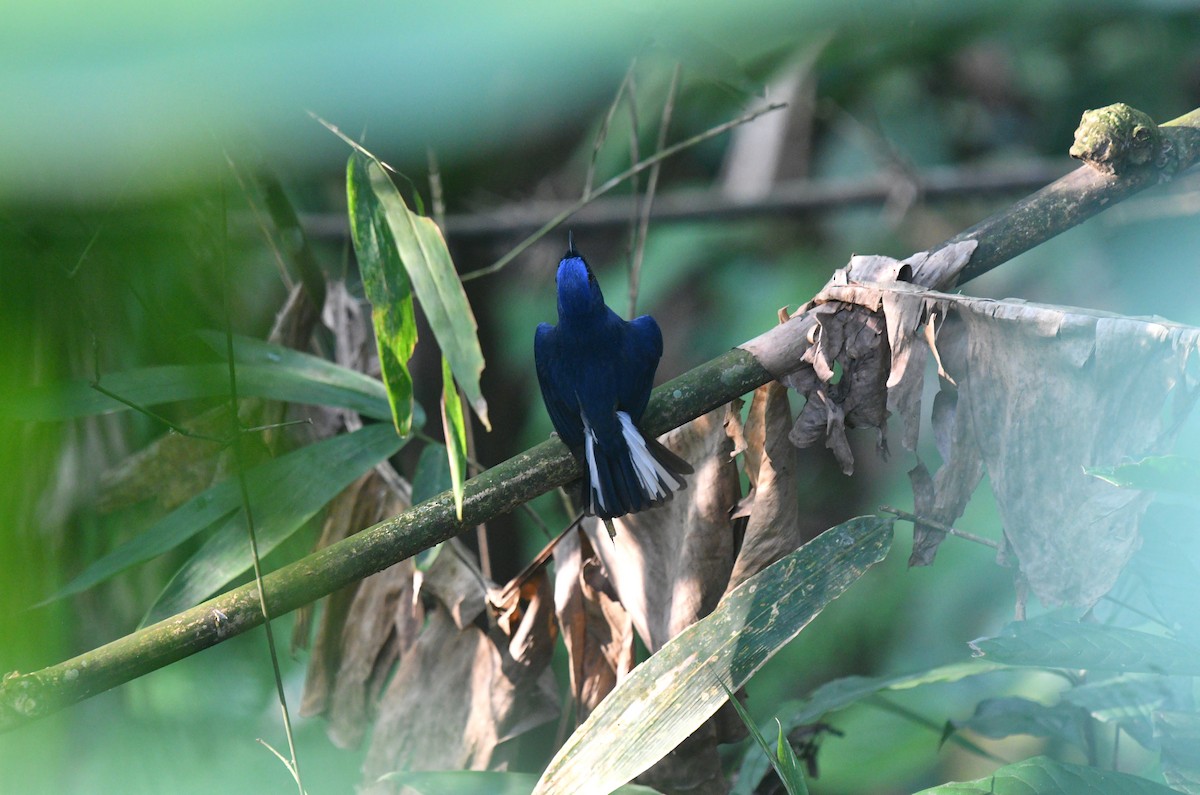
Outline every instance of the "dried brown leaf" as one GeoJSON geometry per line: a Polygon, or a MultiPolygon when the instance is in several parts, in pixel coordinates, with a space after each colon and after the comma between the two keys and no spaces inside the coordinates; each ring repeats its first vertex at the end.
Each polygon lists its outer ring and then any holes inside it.
{"type": "Polygon", "coordinates": [[[455,538],[444,544],[434,561],[423,575],[420,585],[421,595],[435,598],[445,606],[460,629],[469,626],[486,608],[487,588],[481,574],[471,559],[471,553],[455,538]]]}
{"type": "Polygon", "coordinates": [[[965,384],[960,380],[959,416],[967,411],[997,500],[1007,540],[1031,589],[1044,604],[1091,605],[1108,590],[1140,543],[1137,526],[1150,495],[1119,489],[1086,475],[1082,469],[1163,452],[1171,434],[1163,434],[1160,420],[1168,395],[1180,379],[1188,352],[1198,346],[1200,330],[1148,320],[1019,303],[958,299],[956,307],[965,321],[970,353],[965,384]],[[963,407],[963,394],[970,394],[969,406],[963,407]]]}
{"type": "MultiPolygon", "coordinates": [[[[397,659],[411,646],[423,620],[423,611],[415,598],[413,564],[406,560],[330,596],[326,602],[305,683],[301,715],[325,714],[329,722],[327,731],[332,741],[341,747],[357,746],[374,712],[375,701],[397,659]]],[[[317,546],[323,548],[405,509],[409,502],[377,468],[357,480],[330,505],[317,546]]]]}
{"type": "Polygon", "coordinates": [[[397,784],[377,781],[380,776],[396,770],[486,770],[492,765],[498,743],[558,716],[556,689],[549,669],[513,664],[506,647],[499,645],[475,624],[461,630],[444,607],[436,605],[411,651],[404,656],[380,703],[380,710],[364,765],[364,793],[388,793],[397,791],[397,784]]]}
{"type": "MultiPolygon", "coordinates": [[[[487,769],[496,765],[497,746],[559,715],[557,691],[549,664],[555,644],[554,604],[548,577],[542,569],[528,578],[515,593],[522,594],[508,609],[508,634],[497,627],[489,633],[473,622],[462,626],[443,602],[436,602],[423,629],[401,663],[379,703],[379,714],[364,765],[364,792],[383,793],[396,791],[394,783],[377,781],[385,773],[398,770],[487,769]]],[[[458,562],[443,564],[446,568],[474,568],[466,553],[450,552],[449,544],[437,558],[458,562]]],[[[460,615],[482,612],[485,606],[482,590],[465,598],[473,604],[455,603],[460,615]]],[[[444,578],[444,584],[462,581],[455,575],[444,578]]]]}
{"type": "Polygon", "coordinates": [[[559,622],[568,654],[571,690],[576,704],[576,722],[580,723],[635,665],[632,621],[628,613],[620,603],[598,557],[581,532],[575,531],[564,536],[555,549],[555,603],[559,622]]]}
{"type": "Polygon", "coordinates": [[[753,500],[742,542],[725,593],[749,577],[797,548],[802,542],[799,519],[796,471],[796,450],[787,437],[792,424],[786,387],[773,381],[755,390],[745,428],[745,469],[751,484],[753,500]]]}

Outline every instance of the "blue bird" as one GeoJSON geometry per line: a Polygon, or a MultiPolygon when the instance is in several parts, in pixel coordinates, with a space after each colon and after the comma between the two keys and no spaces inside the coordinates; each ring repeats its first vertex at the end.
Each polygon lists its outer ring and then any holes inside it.
{"type": "Polygon", "coordinates": [[[625,322],[605,304],[601,289],[591,269],[575,248],[573,236],[569,234],[567,251],[557,268],[558,326],[542,322],[536,329],[534,350],[536,369],[544,401],[556,432],[588,472],[582,483],[582,502],[586,513],[607,520],[647,508],[667,499],[686,482],[679,476],[693,472],[689,465],[654,439],[643,436],[638,426],[647,405],[662,350],[662,334],[655,320],[647,315],[625,322]]]}

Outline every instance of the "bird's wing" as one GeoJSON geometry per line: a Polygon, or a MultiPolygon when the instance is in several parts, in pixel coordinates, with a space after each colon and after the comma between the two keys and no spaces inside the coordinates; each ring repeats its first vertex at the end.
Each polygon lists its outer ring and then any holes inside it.
{"type": "Polygon", "coordinates": [[[548,323],[540,323],[535,331],[534,350],[535,366],[545,405],[553,425],[559,436],[568,447],[575,449],[583,446],[583,427],[578,407],[571,396],[573,392],[568,375],[564,367],[556,328],[548,323]]]}
{"type": "Polygon", "coordinates": [[[634,423],[639,423],[648,401],[658,363],[662,354],[662,336],[658,324],[650,315],[644,315],[624,324],[620,354],[621,365],[618,369],[620,379],[618,399],[620,408],[627,411],[634,423]]]}

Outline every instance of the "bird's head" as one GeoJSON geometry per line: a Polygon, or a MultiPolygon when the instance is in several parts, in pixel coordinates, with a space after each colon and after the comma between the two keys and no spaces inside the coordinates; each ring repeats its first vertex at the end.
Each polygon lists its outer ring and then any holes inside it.
{"type": "Polygon", "coordinates": [[[603,297],[599,284],[591,270],[574,245],[573,236],[569,232],[568,249],[558,266],[557,279],[558,310],[560,318],[578,315],[583,315],[601,311],[605,306],[603,297]]]}

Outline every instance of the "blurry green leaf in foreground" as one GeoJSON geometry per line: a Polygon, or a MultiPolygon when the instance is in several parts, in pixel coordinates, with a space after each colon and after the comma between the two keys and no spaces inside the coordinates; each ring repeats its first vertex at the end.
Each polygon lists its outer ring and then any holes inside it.
{"type": "Polygon", "coordinates": [[[632,672],[570,737],[546,769],[536,791],[540,795],[606,793],[649,768],[705,722],[727,699],[725,688],[738,689],[778,650],[794,638],[831,601],[842,594],[871,566],[883,559],[892,545],[892,522],[875,517],[859,517],[837,526],[753,576],[726,595],[711,614],[683,631],[632,672]]]}
{"type": "MultiPolygon", "coordinates": [[[[480,388],[480,378],[484,365],[476,321],[440,230],[432,220],[411,212],[401,196],[378,162],[356,152],[351,158],[351,173],[357,182],[366,174],[376,207],[371,208],[374,219],[381,211],[391,234],[391,243],[455,379],[463,390],[471,406],[486,428],[490,429],[487,407],[480,388]]],[[[363,201],[360,196],[365,183],[358,182],[355,203],[363,201]]],[[[377,311],[381,308],[372,297],[372,303],[377,311]]]]}
{"type": "Polygon", "coordinates": [[[1169,455],[1144,458],[1138,462],[1108,467],[1085,468],[1085,473],[1118,487],[1188,495],[1194,498],[1200,493],[1200,460],[1181,456],[1169,455]]]}
{"type": "MultiPolygon", "coordinates": [[[[534,774],[492,771],[441,771],[421,772],[393,772],[380,778],[399,786],[402,795],[530,795],[538,779],[534,774]]],[[[613,791],[613,795],[656,795],[657,790],[639,785],[627,785],[613,791]]]]}
{"type": "Polygon", "coordinates": [[[807,795],[809,791],[799,761],[794,750],[789,743],[781,723],[775,721],[778,731],[776,747],[773,749],[751,716],[733,692],[727,689],[726,694],[742,722],[746,727],[758,746],[771,763],[789,795],[807,795]]]}
{"type": "MultiPolygon", "coordinates": [[[[785,732],[801,725],[815,723],[828,713],[851,706],[880,692],[907,690],[927,685],[955,682],[968,677],[989,673],[1006,668],[1002,663],[986,660],[970,660],[941,666],[915,673],[888,677],[870,677],[850,676],[831,681],[818,688],[805,701],[784,703],[776,713],[781,717],[785,732]]],[[[731,795],[750,795],[767,772],[768,760],[752,747],[748,749],[731,795]]]]}
{"type": "MultiPolygon", "coordinates": [[[[349,408],[371,418],[386,419],[389,415],[383,390],[376,380],[324,361],[328,369],[316,378],[310,365],[299,369],[283,361],[271,364],[240,364],[237,373],[239,396],[349,408]]],[[[100,383],[107,390],[138,406],[153,406],[179,401],[226,396],[229,389],[229,375],[226,363],[195,365],[171,365],[140,368],[102,376],[100,383]]],[[[97,391],[85,380],[40,386],[0,396],[0,417],[34,421],[57,421],[79,417],[128,410],[129,406],[97,391]]]]}
{"type": "MultiPolygon", "coordinates": [[[[348,483],[379,461],[398,450],[403,441],[390,426],[377,424],[304,447],[249,469],[246,478],[255,516],[260,528],[260,545],[264,545],[265,537],[282,522],[291,521],[319,498],[320,502],[305,518],[334,496],[348,483]]],[[[177,546],[221,519],[227,519],[226,525],[239,528],[242,541],[246,540],[240,493],[236,479],[227,479],[193,498],[158,521],[147,530],[93,563],[49,599],[57,599],[80,592],[132,566],[153,558],[177,546]]],[[[248,546],[242,545],[243,570],[250,565],[248,546]]]]}
{"type": "Polygon", "coordinates": [[[1046,757],[1034,757],[999,769],[992,775],[970,782],[949,783],[920,791],[919,795],[945,795],[967,793],[986,795],[1090,795],[1096,793],[1109,793],[1125,795],[1170,795],[1175,791],[1164,786],[1136,776],[1084,766],[1056,762],[1046,757]]]}
{"type": "MultiPolygon", "coordinates": [[[[323,405],[348,408],[373,419],[386,420],[391,416],[385,386],[377,379],[314,355],[249,337],[233,335],[233,343],[238,379],[239,396],[257,396],[247,392],[243,386],[245,367],[260,368],[276,374],[277,382],[273,389],[275,394],[262,396],[293,403],[323,405]]],[[[197,336],[223,358],[226,352],[224,333],[212,331],[200,331],[197,336]]],[[[415,407],[414,422],[419,428],[425,422],[420,404],[415,407]]]]}
{"type": "MultiPolygon", "coordinates": [[[[247,478],[259,554],[264,556],[286,539],[357,478],[399,449],[403,442],[390,425],[376,424],[301,449],[298,453],[321,447],[320,455],[282,469],[270,478],[249,478],[257,470],[250,470],[247,478]]],[[[252,567],[245,517],[241,511],[236,511],[226,519],[212,536],[174,575],[143,620],[144,626],[199,603],[252,567]]]]}
{"type": "Polygon", "coordinates": [[[1200,675],[1200,648],[1170,638],[1124,628],[1052,619],[1037,619],[1008,624],[997,637],[978,639],[969,644],[978,655],[1006,664],[1118,672],[1133,672],[1190,675],[1200,675]]]}
{"type": "Polygon", "coordinates": [[[448,464],[453,492],[457,519],[461,520],[467,463],[467,443],[465,421],[460,397],[447,359],[443,356],[442,363],[443,389],[441,408],[444,439],[446,443],[448,464]]]}
{"type": "MultiPolygon", "coordinates": [[[[377,162],[356,151],[347,163],[347,193],[350,229],[366,297],[372,305],[372,318],[382,375],[393,420],[398,433],[404,435],[409,432],[414,404],[412,378],[407,366],[418,339],[411,286],[386,217],[386,212],[372,186],[373,180],[370,170],[383,171],[377,162]]],[[[383,175],[383,180],[394,194],[395,187],[383,175]]]]}

